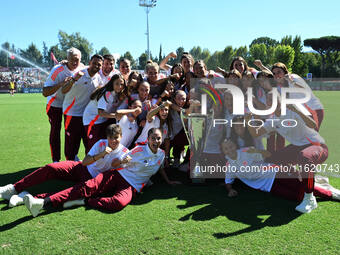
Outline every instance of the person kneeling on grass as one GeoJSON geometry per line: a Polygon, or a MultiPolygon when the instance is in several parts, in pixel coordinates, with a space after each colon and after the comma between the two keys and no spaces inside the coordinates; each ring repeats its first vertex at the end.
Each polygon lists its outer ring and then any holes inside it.
{"type": "MultiPolygon", "coordinates": [[[[122,131],[119,125],[113,124],[106,127],[106,133],[107,139],[102,139],[96,142],[82,162],[68,161],[60,162],[49,164],[36,170],[13,185],[9,184],[0,188],[0,198],[9,200],[9,207],[12,207],[23,204],[23,197],[29,193],[24,190],[30,187],[44,182],[48,180],[57,179],[78,182],[82,182],[93,178],[102,172],[118,167],[121,163],[125,163],[130,159],[126,157],[129,150],[120,143],[122,136],[122,131]]],[[[39,198],[44,198],[52,194],[43,193],[35,196],[39,198]]]]}
{"type": "MultiPolygon", "coordinates": [[[[46,205],[51,204],[56,207],[62,204],[66,208],[76,205],[87,205],[94,208],[104,209],[115,212],[120,210],[129,204],[136,193],[140,192],[151,176],[159,170],[164,160],[164,151],[159,148],[162,138],[162,133],[160,129],[156,128],[151,128],[148,134],[148,144],[135,147],[127,156],[132,158],[125,167],[119,168],[101,173],[94,178],[84,182],[79,183],[72,187],[54,194],[43,199],[34,197],[30,195],[24,196],[24,203],[34,218],[36,217],[46,205]],[[114,196],[108,197],[100,197],[100,193],[107,193],[112,191],[114,196]]],[[[180,182],[170,181],[162,168],[161,173],[168,184],[178,184],[180,182]]]]}
{"type": "MultiPolygon", "coordinates": [[[[301,201],[304,195],[304,185],[297,171],[287,172],[284,171],[278,172],[278,166],[273,164],[264,162],[264,158],[271,157],[271,152],[263,150],[258,150],[252,147],[238,149],[232,140],[224,140],[221,145],[221,149],[226,159],[228,160],[225,181],[225,185],[229,197],[234,197],[238,195],[237,191],[233,189],[232,185],[235,179],[238,178],[249,187],[274,194],[290,200],[301,201]]],[[[328,199],[340,200],[340,190],[334,188],[328,183],[323,183],[315,183],[313,191],[315,196],[328,199]]],[[[319,179],[323,181],[328,178],[321,178],[319,179]]],[[[314,201],[316,206],[316,201],[314,201]]]]}

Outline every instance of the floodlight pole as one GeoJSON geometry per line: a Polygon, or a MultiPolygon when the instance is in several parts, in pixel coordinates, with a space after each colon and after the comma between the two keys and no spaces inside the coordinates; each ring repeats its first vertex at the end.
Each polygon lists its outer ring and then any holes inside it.
{"type": "Polygon", "coordinates": [[[149,21],[148,17],[150,10],[150,8],[152,8],[156,6],[156,1],[158,0],[139,0],[139,6],[144,7],[145,7],[146,14],[147,20],[147,32],[145,33],[147,36],[147,48],[148,60],[150,60],[151,59],[150,54],[149,37],[149,21]]]}

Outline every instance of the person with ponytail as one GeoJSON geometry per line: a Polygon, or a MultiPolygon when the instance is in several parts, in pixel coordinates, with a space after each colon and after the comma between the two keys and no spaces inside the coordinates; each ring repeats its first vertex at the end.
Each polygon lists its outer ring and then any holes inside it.
{"type": "Polygon", "coordinates": [[[86,133],[88,142],[85,146],[86,154],[94,144],[100,139],[105,139],[105,128],[110,124],[116,122],[113,119],[117,117],[117,110],[122,109],[128,109],[128,92],[126,83],[121,74],[115,74],[105,86],[100,88],[96,90],[92,93],[90,98],[91,100],[86,107],[83,116],[83,123],[86,133]]]}

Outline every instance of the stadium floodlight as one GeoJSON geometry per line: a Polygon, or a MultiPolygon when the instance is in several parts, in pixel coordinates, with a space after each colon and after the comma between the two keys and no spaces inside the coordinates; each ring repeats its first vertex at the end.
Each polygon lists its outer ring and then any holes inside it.
{"type": "Polygon", "coordinates": [[[147,36],[147,48],[148,60],[150,60],[150,55],[149,38],[149,24],[148,15],[150,11],[150,9],[156,6],[156,4],[157,0],[139,0],[139,6],[144,7],[145,7],[146,14],[147,18],[147,32],[145,33],[147,36]]]}

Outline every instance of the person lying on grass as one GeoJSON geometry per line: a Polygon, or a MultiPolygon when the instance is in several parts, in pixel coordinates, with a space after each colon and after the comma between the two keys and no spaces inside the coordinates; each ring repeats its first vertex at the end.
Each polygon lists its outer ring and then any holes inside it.
{"type": "MultiPolygon", "coordinates": [[[[9,200],[9,207],[12,207],[23,204],[23,197],[29,193],[25,189],[45,182],[54,179],[81,182],[94,178],[100,173],[116,167],[122,163],[126,163],[130,159],[126,157],[129,150],[120,143],[122,136],[122,130],[120,126],[113,123],[106,128],[106,135],[107,139],[102,139],[98,141],[93,146],[82,162],[74,161],[66,161],[49,164],[36,170],[23,178],[14,184],[9,184],[0,188],[0,198],[9,200]]],[[[45,193],[35,196],[39,198],[46,198],[49,194],[45,193]]]]}
{"type": "MultiPolygon", "coordinates": [[[[273,194],[288,199],[298,201],[304,203],[303,199],[304,195],[304,185],[297,171],[293,171],[289,172],[285,171],[278,171],[280,166],[269,163],[265,163],[264,158],[270,157],[271,153],[264,150],[258,150],[252,147],[249,147],[238,149],[232,140],[226,140],[222,142],[221,147],[222,152],[227,160],[227,168],[225,180],[225,185],[229,197],[234,197],[238,195],[238,192],[234,189],[232,185],[235,179],[238,178],[249,187],[273,194]]],[[[326,180],[328,178],[318,178],[314,186],[313,192],[315,196],[330,200],[340,200],[340,190],[334,188],[326,180]]],[[[310,204],[309,212],[317,207],[317,204],[314,196],[313,203],[310,204]]]]}
{"type": "MultiPolygon", "coordinates": [[[[24,203],[34,218],[36,217],[46,205],[51,204],[55,207],[62,205],[66,208],[76,205],[87,205],[94,208],[104,209],[114,212],[119,211],[129,204],[136,193],[141,191],[148,181],[150,177],[160,169],[164,159],[164,151],[159,148],[162,138],[162,131],[157,128],[151,128],[148,134],[148,144],[137,146],[127,154],[123,161],[129,161],[125,166],[100,173],[95,178],[79,183],[74,186],[44,198],[34,198],[31,194],[24,195],[24,203]],[[101,193],[113,193],[111,197],[101,197],[101,193]]],[[[161,173],[167,183],[172,185],[180,183],[178,182],[169,180],[163,169],[161,169],[161,173]]],[[[116,161],[119,162],[118,158],[116,161]]]]}

